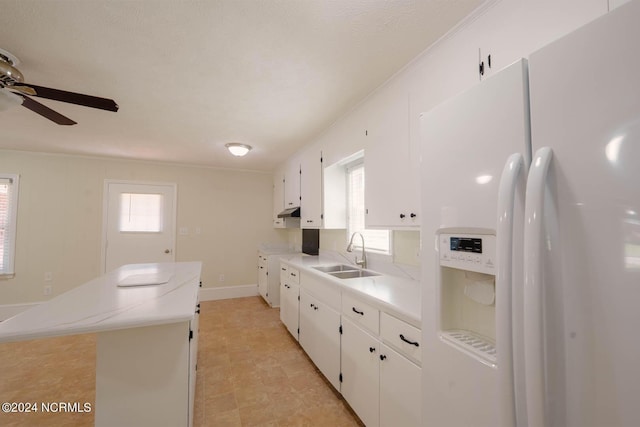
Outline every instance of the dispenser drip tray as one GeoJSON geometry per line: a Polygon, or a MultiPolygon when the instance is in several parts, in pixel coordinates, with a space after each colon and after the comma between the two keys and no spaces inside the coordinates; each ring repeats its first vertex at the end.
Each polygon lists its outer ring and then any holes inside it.
{"type": "Polygon", "coordinates": [[[444,341],[449,343],[480,359],[480,361],[494,367],[496,366],[496,350],[495,343],[489,339],[473,332],[465,330],[453,330],[441,331],[441,336],[444,341]]]}

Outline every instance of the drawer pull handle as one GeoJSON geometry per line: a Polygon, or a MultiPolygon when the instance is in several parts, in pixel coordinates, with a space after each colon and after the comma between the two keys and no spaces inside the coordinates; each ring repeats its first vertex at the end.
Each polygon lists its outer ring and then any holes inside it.
{"type": "Polygon", "coordinates": [[[358,313],[356,314],[364,315],[364,312],[363,311],[359,311],[354,307],[352,307],[353,312],[358,313]]]}
{"type": "Polygon", "coordinates": [[[383,361],[388,357],[385,355],[380,355],[379,357],[381,361],[383,361]]]}
{"type": "Polygon", "coordinates": [[[370,353],[374,353],[376,349],[374,348],[376,347],[370,347],[369,349],[370,353]]]}
{"type": "Polygon", "coordinates": [[[291,276],[296,277],[296,274],[294,273],[290,273],[291,276]]]}
{"type": "Polygon", "coordinates": [[[411,341],[405,338],[403,334],[400,334],[399,336],[401,340],[411,345],[413,345],[417,347],[419,347],[419,343],[417,342],[411,341]]]}

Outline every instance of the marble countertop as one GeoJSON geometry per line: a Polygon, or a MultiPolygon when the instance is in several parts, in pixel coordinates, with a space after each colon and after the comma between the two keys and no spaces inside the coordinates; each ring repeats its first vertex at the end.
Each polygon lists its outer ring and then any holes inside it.
{"type": "Polygon", "coordinates": [[[172,323],[189,320],[193,317],[198,298],[201,262],[180,262],[174,263],[132,264],[123,266],[23,312],[0,323],[0,342],[17,341],[39,338],[87,333],[172,323]],[[131,286],[117,286],[128,283],[144,283],[145,279],[149,282],[167,282],[162,284],[131,286]]]}
{"type": "MultiPolygon", "coordinates": [[[[367,303],[416,327],[421,329],[421,301],[420,282],[384,274],[366,277],[345,279],[340,279],[323,272],[317,270],[311,267],[341,264],[348,264],[344,262],[338,262],[334,259],[317,256],[298,255],[290,257],[283,257],[282,261],[298,269],[302,269],[309,274],[313,274],[338,286],[343,291],[348,292],[367,303]]],[[[353,269],[359,269],[355,265],[353,269]]]]}

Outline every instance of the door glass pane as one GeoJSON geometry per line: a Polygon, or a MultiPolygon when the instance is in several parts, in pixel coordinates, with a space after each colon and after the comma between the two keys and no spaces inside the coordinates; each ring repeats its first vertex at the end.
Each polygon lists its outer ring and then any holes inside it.
{"type": "Polygon", "coordinates": [[[163,194],[157,194],[122,193],[120,203],[120,223],[119,230],[122,232],[162,232],[163,194]]]}

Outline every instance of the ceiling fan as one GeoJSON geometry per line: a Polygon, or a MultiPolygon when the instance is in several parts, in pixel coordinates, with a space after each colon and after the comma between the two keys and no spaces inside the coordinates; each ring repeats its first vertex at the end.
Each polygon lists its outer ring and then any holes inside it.
{"type": "Polygon", "coordinates": [[[76,125],[76,122],[40,103],[30,97],[33,96],[105,110],[116,112],[119,108],[114,100],[39,86],[24,82],[23,74],[15,67],[20,63],[14,55],[0,48],[0,109],[6,108],[13,105],[20,105],[60,125],[76,125]]]}

